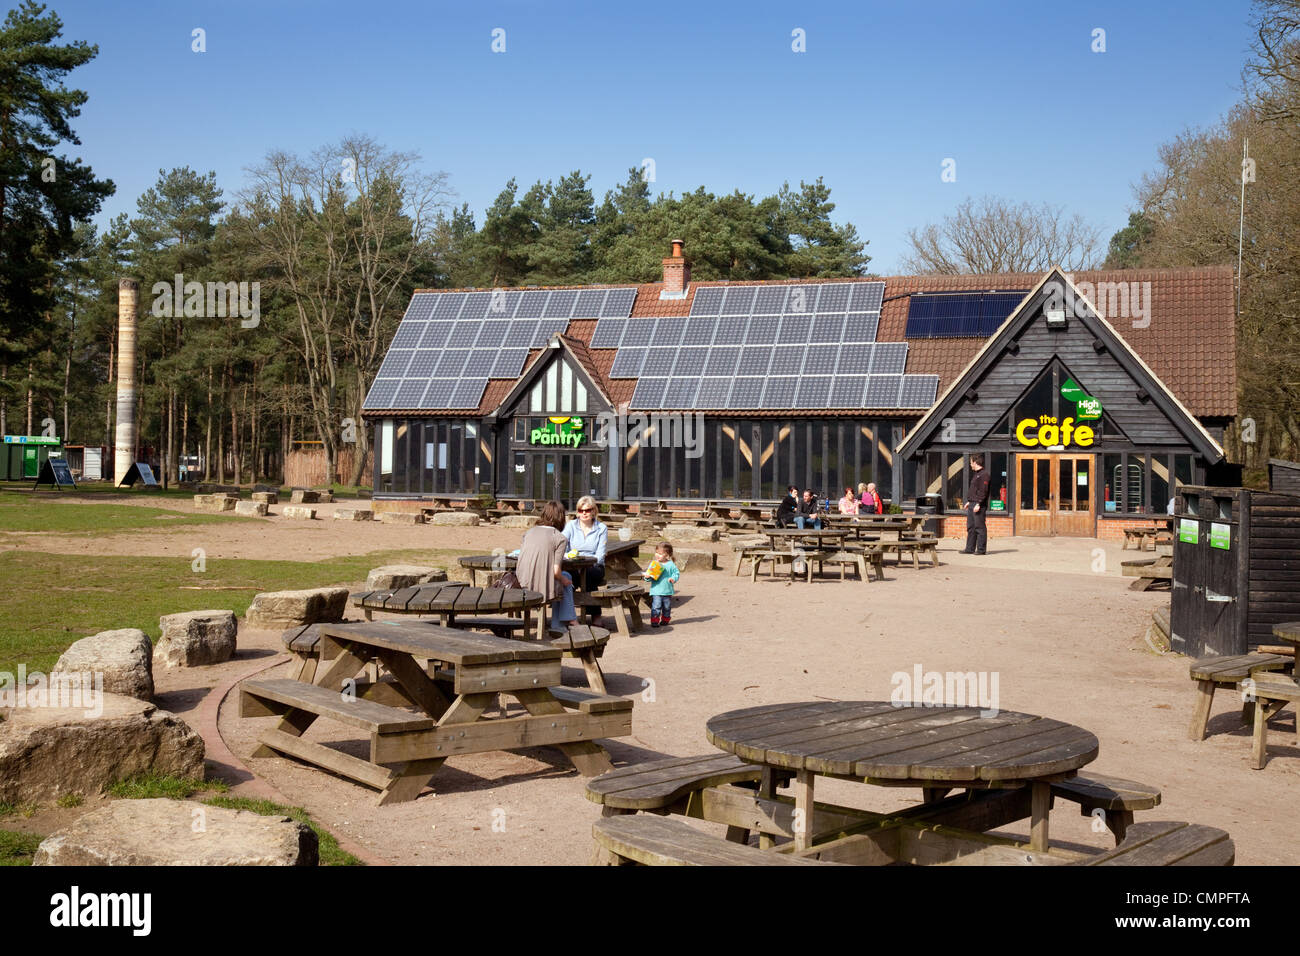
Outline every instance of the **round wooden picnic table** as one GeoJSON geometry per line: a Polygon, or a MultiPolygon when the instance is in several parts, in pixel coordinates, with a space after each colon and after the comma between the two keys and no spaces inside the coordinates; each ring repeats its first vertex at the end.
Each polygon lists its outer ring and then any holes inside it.
{"type": "Polygon", "coordinates": [[[1031,787],[1031,849],[1047,850],[1051,781],[1069,778],[1098,755],[1099,741],[1089,731],[1058,721],[1029,714],[1001,711],[985,717],[979,707],[939,706],[909,706],[877,701],[820,701],[763,706],[726,712],[709,719],[705,730],[711,744],[765,768],[765,787],[770,772],[789,769],[796,772],[795,803],[806,824],[794,835],[797,850],[808,847],[812,827],[815,776],[821,775],[887,786],[923,787],[928,799],[954,789],[1031,787]]]}
{"type": "Polygon", "coordinates": [[[378,590],[351,594],[352,604],[365,612],[366,619],[370,620],[374,611],[384,611],[392,613],[439,615],[451,627],[457,615],[492,615],[513,612],[523,612],[526,618],[529,610],[545,606],[548,602],[542,593],[524,589],[478,588],[457,582],[427,584],[394,590],[378,590]]]}
{"type": "Polygon", "coordinates": [[[1300,621],[1293,621],[1275,624],[1272,628],[1272,632],[1274,636],[1284,641],[1300,646],[1300,621]]]}

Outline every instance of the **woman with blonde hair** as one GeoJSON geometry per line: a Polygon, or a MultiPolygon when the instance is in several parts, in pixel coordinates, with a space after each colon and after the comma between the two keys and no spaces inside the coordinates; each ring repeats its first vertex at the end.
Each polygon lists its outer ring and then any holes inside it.
{"type": "Polygon", "coordinates": [[[552,605],[550,629],[562,631],[576,623],[572,578],[562,568],[565,553],[568,549],[568,541],[563,532],[566,513],[561,502],[551,500],[543,507],[539,522],[524,535],[516,565],[516,575],[523,588],[542,593],[552,605]]]}
{"type": "MultiPolygon", "coordinates": [[[[599,520],[598,504],[592,496],[584,495],[578,501],[576,507],[577,517],[567,523],[564,532],[570,550],[575,551],[580,555],[594,558],[596,563],[584,571],[584,590],[589,592],[601,586],[605,579],[605,562],[608,539],[608,527],[599,520]]],[[[588,607],[588,613],[598,618],[600,611],[599,606],[588,607]]]]}

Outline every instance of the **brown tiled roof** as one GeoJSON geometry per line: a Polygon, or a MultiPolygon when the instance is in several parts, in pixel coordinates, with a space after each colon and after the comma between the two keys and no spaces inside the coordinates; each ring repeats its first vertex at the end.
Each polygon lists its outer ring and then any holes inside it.
{"type": "MultiPolygon", "coordinates": [[[[1229,266],[1178,269],[1089,271],[1072,274],[1073,282],[1151,282],[1150,326],[1135,329],[1129,319],[1105,316],[1111,324],[1194,415],[1202,417],[1233,417],[1237,411],[1233,272],[1229,266]]],[[[904,339],[910,294],[992,290],[1033,289],[1043,277],[1038,273],[1009,273],[989,276],[941,275],[884,277],[885,291],[877,341],[908,341],[907,373],[938,374],[940,396],[987,341],[983,338],[940,338],[904,339]]],[[[597,321],[590,319],[571,320],[563,336],[587,372],[616,406],[631,401],[636,380],[609,378],[616,350],[589,347],[597,321]]],[[[660,300],[661,283],[631,285],[557,286],[548,288],[636,288],[632,317],[688,315],[696,291],[701,287],[733,284],[722,281],[691,282],[686,299],[660,300]]],[[[823,417],[900,416],[899,409],[785,410],[744,410],[744,418],[812,416],[823,417]]],[[[490,380],[476,414],[488,414],[497,408],[516,380],[490,380]]],[[[773,285],[855,281],[881,281],[880,276],[857,279],[793,279],[751,284],[773,285]]],[[[428,410],[390,410],[384,415],[429,415],[428,410]]],[[[543,350],[531,350],[525,368],[530,367],[543,350]]],[[[1093,303],[1104,315],[1105,303],[1093,303]]],[[[416,290],[426,292],[446,292],[459,290],[416,290]]]]}

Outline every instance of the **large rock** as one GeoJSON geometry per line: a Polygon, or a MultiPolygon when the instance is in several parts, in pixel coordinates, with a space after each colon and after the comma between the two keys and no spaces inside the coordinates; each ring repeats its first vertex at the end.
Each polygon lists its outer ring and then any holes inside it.
{"type": "Polygon", "coordinates": [[[198,483],[196,490],[199,494],[229,494],[238,499],[241,492],[240,486],[236,485],[228,485],[213,483],[198,483]]]}
{"type": "Polygon", "coordinates": [[[500,526],[503,528],[520,529],[527,529],[536,525],[540,520],[539,516],[533,515],[513,514],[500,517],[500,526]]]}
{"type": "Polygon", "coordinates": [[[296,504],[308,504],[319,503],[320,499],[319,493],[315,491],[299,488],[295,488],[291,490],[291,503],[296,504]]]}
{"type": "Polygon", "coordinates": [[[318,495],[318,501],[322,503],[335,503],[335,497],[331,490],[319,490],[315,493],[318,495]]]}
{"type": "Polygon", "coordinates": [[[380,513],[378,517],[381,523],[392,524],[399,524],[412,525],[425,523],[425,518],[423,514],[419,512],[392,512],[386,511],[380,513]]]}
{"type": "Polygon", "coordinates": [[[154,662],[167,667],[208,665],[228,661],[236,650],[237,625],[234,613],[229,610],[200,610],[161,616],[162,635],[154,649],[154,662]]]}
{"type": "Polygon", "coordinates": [[[675,543],[679,541],[686,542],[716,542],[719,536],[717,527],[700,527],[692,525],[675,525],[671,524],[663,527],[662,536],[666,539],[675,543]]]}
{"type": "Polygon", "coordinates": [[[480,522],[480,517],[477,513],[457,512],[439,512],[432,517],[431,524],[439,526],[478,526],[480,522]]]}
{"type": "Polygon", "coordinates": [[[351,508],[338,508],[333,513],[333,518],[337,520],[366,521],[370,521],[374,519],[374,515],[373,511],[369,509],[351,508]]]}
{"type": "Polygon", "coordinates": [[[266,494],[264,493],[278,494],[278,487],[264,483],[255,483],[252,487],[252,491],[255,495],[259,493],[266,494]]]}
{"type": "Polygon", "coordinates": [[[110,784],[141,772],[201,779],[204,771],[204,746],[202,738],[178,717],[147,702],[116,694],[98,694],[93,707],[85,699],[70,707],[33,706],[29,688],[27,705],[0,709],[0,787],[0,802],[19,803],[52,801],[65,793],[93,794],[110,784]]]}
{"type": "Polygon", "coordinates": [[[245,624],[249,627],[277,630],[282,630],[297,625],[342,621],[345,610],[349,591],[344,587],[327,588],[273,592],[263,592],[256,595],[245,616],[245,624]]]}
{"type": "Polygon", "coordinates": [[[391,590],[447,580],[447,570],[441,567],[406,565],[389,565],[373,569],[369,572],[365,586],[366,590],[391,590]]]}
{"type": "Polygon", "coordinates": [[[218,513],[235,510],[237,499],[232,496],[224,494],[198,494],[193,497],[194,507],[197,512],[218,513]]]}
{"type": "Polygon", "coordinates": [[[237,515],[265,517],[269,514],[269,505],[261,501],[237,501],[234,510],[237,515]]]}
{"type": "Polygon", "coordinates": [[[105,631],[76,641],[60,656],[51,674],[103,674],[103,692],[132,697],[147,701],[153,697],[152,657],[153,647],[147,635],[139,629],[130,628],[105,631]]]}
{"type": "Polygon", "coordinates": [[[301,506],[287,505],[282,508],[282,514],[286,519],[311,520],[315,518],[316,514],[316,509],[311,507],[301,506]]]}
{"type": "Polygon", "coordinates": [[[632,517],[625,520],[622,526],[630,531],[632,538],[641,539],[645,540],[654,537],[657,533],[653,522],[649,518],[632,517]]]}
{"type": "Polygon", "coordinates": [[[268,816],[246,811],[207,806],[196,801],[161,799],[120,800],[81,816],[73,823],[46,838],[38,848],[32,863],[37,866],[317,866],[319,861],[318,838],[312,829],[287,817],[268,816]]]}
{"type": "Polygon", "coordinates": [[[704,550],[696,550],[681,548],[674,548],[673,562],[683,571],[689,569],[694,571],[717,569],[717,556],[715,552],[704,550]]]}
{"type": "Polygon", "coordinates": [[[269,505],[278,504],[278,493],[274,491],[256,491],[251,494],[251,499],[256,502],[260,502],[269,505]]]}

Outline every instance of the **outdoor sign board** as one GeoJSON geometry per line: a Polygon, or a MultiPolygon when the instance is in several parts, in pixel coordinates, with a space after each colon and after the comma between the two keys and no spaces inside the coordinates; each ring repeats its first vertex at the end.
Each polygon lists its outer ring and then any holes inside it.
{"type": "Polygon", "coordinates": [[[580,446],[584,437],[584,420],[579,417],[557,416],[546,419],[540,428],[531,429],[529,443],[533,446],[565,446],[575,448],[580,446]]]}
{"type": "Polygon", "coordinates": [[[68,463],[65,459],[57,458],[49,458],[42,465],[33,490],[40,485],[46,483],[53,484],[56,488],[66,486],[75,488],[76,484],[70,471],[68,463]]]}
{"type": "Polygon", "coordinates": [[[1223,550],[1230,550],[1231,529],[1230,525],[1215,522],[1211,523],[1210,536],[1210,547],[1223,550]]]}
{"type": "Polygon", "coordinates": [[[1197,543],[1199,536],[1199,523],[1195,519],[1181,518],[1179,521],[1179,542],[1184,543],[1193,544],[1197,543]]]}

